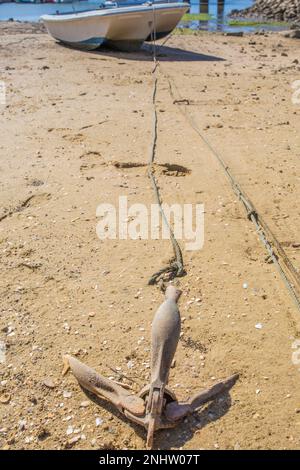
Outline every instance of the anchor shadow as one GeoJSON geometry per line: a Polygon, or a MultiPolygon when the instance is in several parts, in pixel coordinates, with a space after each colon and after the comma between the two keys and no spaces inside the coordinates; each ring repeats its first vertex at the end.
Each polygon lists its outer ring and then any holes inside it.
{"type": "MultiPolygon", "coordinates": [[[[124,415],[113,405],[108,401],[97,396],[80,386],[81,389],[88,399],[90,400],[98,406],[104,409],[109,413],[119,420],[120,420],[128,426],[129,425],[141,439],[145,440],[147,433],[145,429],[141,426],[137,424],[130,420],[124,415]]],[[[121,450],[116,448],[108,449],[109,450],[121,450]]]]}
{"type": "Polygon", "coordinates": [[[230,394],[228,391],[221,394],[208,404],[205,405],[186,418],[177,427],[170,430],[162,430],[157,434],[155,439],[158,447],[162,450],[166,450],[180,448],[186,443],[191,440],[196,432],[200,432],[206,426],[222,418],[229,410],[232,404],[230,394]]]}
{"type": "MultiPolygon", "coordinates": [[[[232,402],[229,391],[221,393],[212,401],[208,404],[204,405],[198,410],[193,413],[177,424],[176,427],[158,430],[155,434],[153,451],[154,449],[166,450],[180,448],[193,437],[196,432],[201,430],[209,424],[222,418],[230,409],[232,402]]],[[[98,397],[85,389],[80,387],[86,396],[94,403],[98,406],[105,409],[109,413],[127,425],[129,425],[140,438],[145,441],[147,436],[147,431],[142,426],[135,423],[130,420],[119,411],[116,407],[106,400],[98,397]]]]}

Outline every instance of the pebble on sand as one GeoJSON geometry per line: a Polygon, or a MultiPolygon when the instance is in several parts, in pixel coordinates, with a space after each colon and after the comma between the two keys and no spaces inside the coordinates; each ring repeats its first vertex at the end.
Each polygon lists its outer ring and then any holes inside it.
{"type": "Polygon", "coordinates": [[[87,408],[89,406],[90,402],[88,401],[82,401],[80,405],[80,407],[85,408],[87,408]]]}
{"type": "Polygon", "coordinates": [[[6,393],[4,393],[0,395],[0,403],[4,404],[8,404],[9,403],[11,399],[11,395],[6,393]]]}
{"type": "Polygon", "coordinates": [[[98,427],[103,424],[103,419],[99,417],[97,417],[95,421],[96,425],[96,427],[98,427]]]}
{"type": "Polygon", "coordinates": [[[45,378],[42,382],[42,384],[48,388],[53,389],[57,386],[56,385],[52,379],[50,378],[45,378]]]}
{"type": "Polygon", "coordinates": [[[66,435],[71,435],[73,432],[73,426],[69,425],[67,428],[66,433],[66,435]]]}

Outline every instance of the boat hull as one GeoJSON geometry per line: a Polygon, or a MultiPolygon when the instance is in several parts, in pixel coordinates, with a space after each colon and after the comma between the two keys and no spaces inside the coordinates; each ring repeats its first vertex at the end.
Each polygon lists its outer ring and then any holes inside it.
{"type": "Polygon", "coordinates": [[[182,3],[168,3],[170,4],[144,5],[140,5],[132,7],[105,9],[83,12],[55,15],[44,15],[42,19],[50,35],[59,41],[70,46],[85,50],[93,50],[98,48],[102,45],[106,45],[120,50],[129,51],[138,50],[145,40],[150,40],[156,31],[156,39],[167,34],[175,27],[189,6],[182,3]]]}

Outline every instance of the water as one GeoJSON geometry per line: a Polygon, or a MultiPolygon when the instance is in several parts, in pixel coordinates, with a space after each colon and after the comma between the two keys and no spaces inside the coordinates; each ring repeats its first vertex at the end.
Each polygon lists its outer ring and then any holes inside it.
{"type": "MultiPolygon", "coordinates": [[[[225,0],[224,7],[224,12],[225,16],[229,14],[232,10],[236,9],[240,10],[251,6],[254,4],[254,0],[225,0]]],[[[191,7],[191,13],[199,13],[200,9],[200,3],[205,4],[209,3],[209,13],[214,16],[217,16],[217,0],[203,0],[192,0],[190,1],[191,7]]]]}
{"type": "MultiPolygon", "coordinates": [[[[218,0],[190,0],[191,10],[190,8],[190,13],[200,13],[200,3],[207,5],[208,1],[209,8],[208,12],[212,19],[208,21],[198,21],[200,20],[186,22],[182,22],[180,26],[200,30],[216,31],[218,30],[227,31],[231,29],[227,24],[228,16],[232,10],[236,9],[240,10],[241,9],[248,8],[254,4],[254,0],[225,0],[224,5],[224,10],[222,14],[218,15],[218,0]]],[[[242,27],[234,27],[234,31],[239,31],[245,29],[242,27]]]]}
{"type": "MultiPolygon", "coordinates": [[[[53,14],[57,11],[63,13],[76,11],[91,10],[98,8],[102,0],[88,0],[86,1],[75,1],[71,3],[65,4],[60,3],[36,4],[8,3],[0,3],[0,21],[3,20],[7,21],[11,18],[21,21],[30,21],[34,22],[39,21],[40,16],[44,14],[53,14]]],[[[209,14],[213,16],[213,19],[206,21],[198,21],[181,22],[180,26],[186,28],[214,31],[219,30],[228,31],[232,30],[237,31],[251,32],[262,28],[261,26],[251,27],[240,26],[232,27],[228,26],[227,22],[229,13],[234,9],[242,9],[251,6],[255,0],[225,0],[224,13],[218,17],[217,12],[217,0],[209,0],[209,14]]],[[[200,3],[207,3],[208,0],[190,0],[191,8],[190,13],[199,13],[200,9],[200,3]]],[[[142,3],[147,0],[124,0],[118,4],[142,3]]],[[[284,29],[277,26],[270,26],[263,29],[272,30],[284,29]]]]}
{"type": "Polygon", "coordinates": [[[91,9],[91,10],[96,8],[100,5],[101,1],[93,0],[86,1],[75,1],[71,3],[59,4],[48,3],[44,4],[33,4],[11,3],[6,3],[0,4],[0,20],[5,21],[9,20],[11,17],[15,20],[24,21],[29,21],[34,22],[38,21],[41,15],[48,14],[55,14],[57,10],[61,13],[76,11],[81,11],[91,9]]]}

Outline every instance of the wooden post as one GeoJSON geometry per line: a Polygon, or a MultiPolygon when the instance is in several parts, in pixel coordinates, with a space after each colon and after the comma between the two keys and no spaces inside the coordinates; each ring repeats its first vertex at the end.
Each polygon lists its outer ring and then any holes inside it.
{"type": "Polygon", "coordinates": [[[203,14],[208,14],[209,10],[209,0],[199,0],[200,6],[200,13],[203,14]]]}
{"type": "Polygon", "coordinates": [[[224,14],[224,12],[225,0],[218,0],[217,11],[218,18],[223,18],[224,14]]]}

